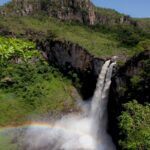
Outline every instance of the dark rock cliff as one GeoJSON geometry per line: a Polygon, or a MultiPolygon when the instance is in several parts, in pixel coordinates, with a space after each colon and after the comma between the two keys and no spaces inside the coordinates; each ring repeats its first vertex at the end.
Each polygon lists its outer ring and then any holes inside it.
{"type": "Polygon", "coordinates": [[[118,120],[117,118],[121,113],[123,109],[122,104],[123,104],[134,99],[135,99],[140,103],[150,102],[150,97],[149,93],[150,89],[149,84],[150,86],[150,50],[145,50],[145,51],[133,57],[124,64],[123,66],[119,67],[114,76],[112,79],[112,84],[111,84],[108,108],[109,112],[108,111],[109,117],[109,131],[111,134],[117,146],[118,144],[118,139],[120,139],[121,138],[119,133],[118,120]]]}
{"type": "Polygon", "coordinates": [[[37,41],[37,48],[42,51],[43,56],[47,59],[49,63],[55,66],[61,70],[64,74],[68,74],[71,70],[72,71],[77,74],[83,84],[81,88],[81,95],[82,93],[84,99],[90,98],[93,94],[96,84],[96,82],[98,75],[101,70],[102,65],[103,65],[105,60],[103,59],[97,58],[93,56],[84,49],[78,45],[66,41],[52,40],[54,41],[48,40],[47,40],[43,42],[37,41]]]}

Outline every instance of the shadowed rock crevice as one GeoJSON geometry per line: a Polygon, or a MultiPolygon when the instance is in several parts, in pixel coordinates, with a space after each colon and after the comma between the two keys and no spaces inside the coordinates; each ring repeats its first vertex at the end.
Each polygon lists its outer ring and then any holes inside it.
{"type": "Polygon", "coordinates": [[[77,78],[79,78],[81,85],[80,93],[82,94],[83,98],[83,99],[87,99],[91,97],[95,88],[98,75],[101,70],[101,68],[105,61],[104,59],[97,58],[93,56],[84,49],[78,45],[65,41],[53,40],[47,40],[43,42],[39,41],[37,41],[37,48],[41,51],[43,55],[48,61],[50,65],[54,65],[55,67],[59,68],[61,72],[68,76],[70,73],[74,80],[75,76],[77,75],[77,78]]]}

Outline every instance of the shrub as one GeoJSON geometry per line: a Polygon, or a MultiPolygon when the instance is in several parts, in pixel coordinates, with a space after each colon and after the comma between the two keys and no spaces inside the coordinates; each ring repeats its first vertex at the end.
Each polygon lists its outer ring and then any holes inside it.
{"type": "Polygon", "coordinates": [[[137,75],[134,75],[131,79],[131,83],[134,88],[138,87],[139,85],[140,87],[140,82],[143,80],[141,76],[137,75]]]}
{"type": "Polygon", "coordinates": [[[137,45],[141,39],[140,38],[139,33],[136,31],[137,30],[128,26],[120,26],[120,28],[118,28],[118,38],[121,43],[122,44],[127,46],[131,46],[132,47],[137,45]]]}
{"type": "Polygon", "coordinates": [[[121,130],[121,134],[122,134],[124,138],[120,140],[120,145],[124,148],[122,149],[139,150],[149,150],[150,148],[150,104],[141,105],[136,101],[135,100],[124,105],[125,111],[124,110],[119,118],[120,122],[120,124],[119,125],[121,130]]]}
{"type": "MultiPolygon", "coordinates": [[[[27,121],[28,116],[37,115],[42,115],[46,113],[50,113],[54,115],[59,114],[66,109],[73,108],[74,102],[70,94],[70,91],[73,87],[71,81],[66,78],[64,78],[62,74],[56,69],[48,64],[42,57],[38,51],[34,47],[34,43],[18,39],[6,38],[1,38],[0,44],[7,46],[1,56],[6,55],[7,53],[7,48],[13,47],[13,50],[7,58],[3,60],[0,64],[0,114],[2,114],[0,118],[0,126],[15,125],[27,121]],[[23,60],[19,63],[15,63],[12,59],[16,53],[16,49],[20,49],[18,50],[22,52],[19,58],[23,60]],[[34,60],[35,57],[37,61],[33,61],[34,60]],[[1,41],[4,40],[4,43],[1,41]]],[[[73,77],[76,78],[76,75],[73,77]]]]}
{"type": "Polygon", "coordinates": [[[140,42],[139,43],[138,45],[147,50],[150,50],[150,40],[148,39],[140,42]]]}
{"type": "Polygon", "coordinates": [[[35,44],[31,42],[24,40],[13,38],[8,38],[0,37],[0,63],[3,64],[12,59],[14,60],[20,58],[24,61],[28,61],[27,60],[32,58],[33,56],[36,57],[38,55],[39,56],[38,52],[35,49],[35,44]]]}

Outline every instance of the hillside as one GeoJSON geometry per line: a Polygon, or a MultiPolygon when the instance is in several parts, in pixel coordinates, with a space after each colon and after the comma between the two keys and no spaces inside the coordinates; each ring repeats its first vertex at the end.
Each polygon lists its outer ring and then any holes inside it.
{"type": "Polygon", "coordinates": [[[44,8],[46,1],[38,1],[38,3],[34,3],[37,1],[29,1],[25,0],[23,1],[13,1],[9,3],[5,6],[1,8],[1,20],[0,24],[1,30],[5,29],[11,33],[19,36],[28,32],[42,32],[46,34],[52,33],[57,39],[69,41],[78,44],[89,51],[92,55],[103,57],[109,57],[115,55],[122,57],[126,56],[130,56],[146,48],[142,46],[146,44],[149,49],[149,41],[146,40],[149,34],[143,30],[143,31],[136,25],[136,21],[130,17],[120,14],[116,11],[102,8],[98,8],[93,5],[89,0],[88,2],[82,1],[77,1],[74,3],[69,1],[65,1],[61,3],[54,1],[47,2],[46,8],[44,8]]]}
{"type": "Polygon", "coordinates": [[[93,4],[90,0],[75,0],[77,1],[71,0],[61,0],[63,1],[55,0],[23,0],[19,1],[17,0],[13,0],[4,7],[2,8],[0,12],[4,15],[8,15],[8,14],[12,16],[15,15],[23,16],[39,14],[43,14],[60,19],[61,20],[67,20],[71,21],[72,20],[77,21],[81,23],[92,25],[99,24],[126,24],[130,25],[130,24],[134,25],[137,23],[129,17],[118,13],[115,11],[107,9],[98,8],[95,6],[93,4]]]}
{"type": "Polygon", "coordinates": [[[11,17],[5,18],[1,18],[0,26],[3,28],[4,27],[10,32],[19,36],[21,34],[26,34],[26,32],[33,32],[31,31],[38,32],[44,32],[46,35],[50,33],[54,34],[56,39],[69,41],[73,43],[76,43],[87,49],[90,53],[95,55],[105,57],[105,56],[122,55],[127,54],[131,52],[132,54],[132,48],[127,48],[123,46],[121,46],[119,42],[115,39],[114,39],[112,35],[108,33],[109,34],[102,33],[95,31],[88,27],[74,23],[61,22],[53,18],[46,18],[41,20],[41,19],[29,17],[13,18],[11,17]]]}
{"type": "Polygon", "coordinates": [[[2,115],[0,119],[0,126],[14,125],[21,124],[26,121],[31,119],[32,121],[32,116],[36,117],[42,115],[50,115],[55,117],[59,117],[60,113],[64,113],[73,109],[74,109],[76,91],[71,81],[63,76],[57,69],[51,66],[51,68],[48,64],[42,57],[40,53],[36,50],[35,45],[31,42],[24,40],[10,38],[6,38],[0,37],[0,71],[1,69],[0,78],[0,98],[1,102],[0,109],[0,114],[2,115]]]}
{"type": "Polygon", "coordinates": [[[150,32],[150,18],[139,18],[134,20],[138,21],[137,22],[140,28],[146,31],[146,32],[150,32]]]}

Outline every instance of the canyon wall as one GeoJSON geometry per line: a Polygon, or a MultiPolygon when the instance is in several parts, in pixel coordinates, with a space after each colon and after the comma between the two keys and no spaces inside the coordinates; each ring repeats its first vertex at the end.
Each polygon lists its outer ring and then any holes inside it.
{"type": "Polygon", "coordinates": [[[71,43],[71,42],[56,40],[48,40],[41,42],[42,41],[37,41],[37,48],[42,52],[43,56],[47,59],[50,64],[55,66],[58,68],[66,75],[71,71],[72,71],[77,74],[83,84],[82,87],[81,92],[83,96],[84,99],[90,98],[92,96],[95,89],[97,78],[105,61],[104,59],[94,57],[83,48],[77,44],[71,43]]]}

